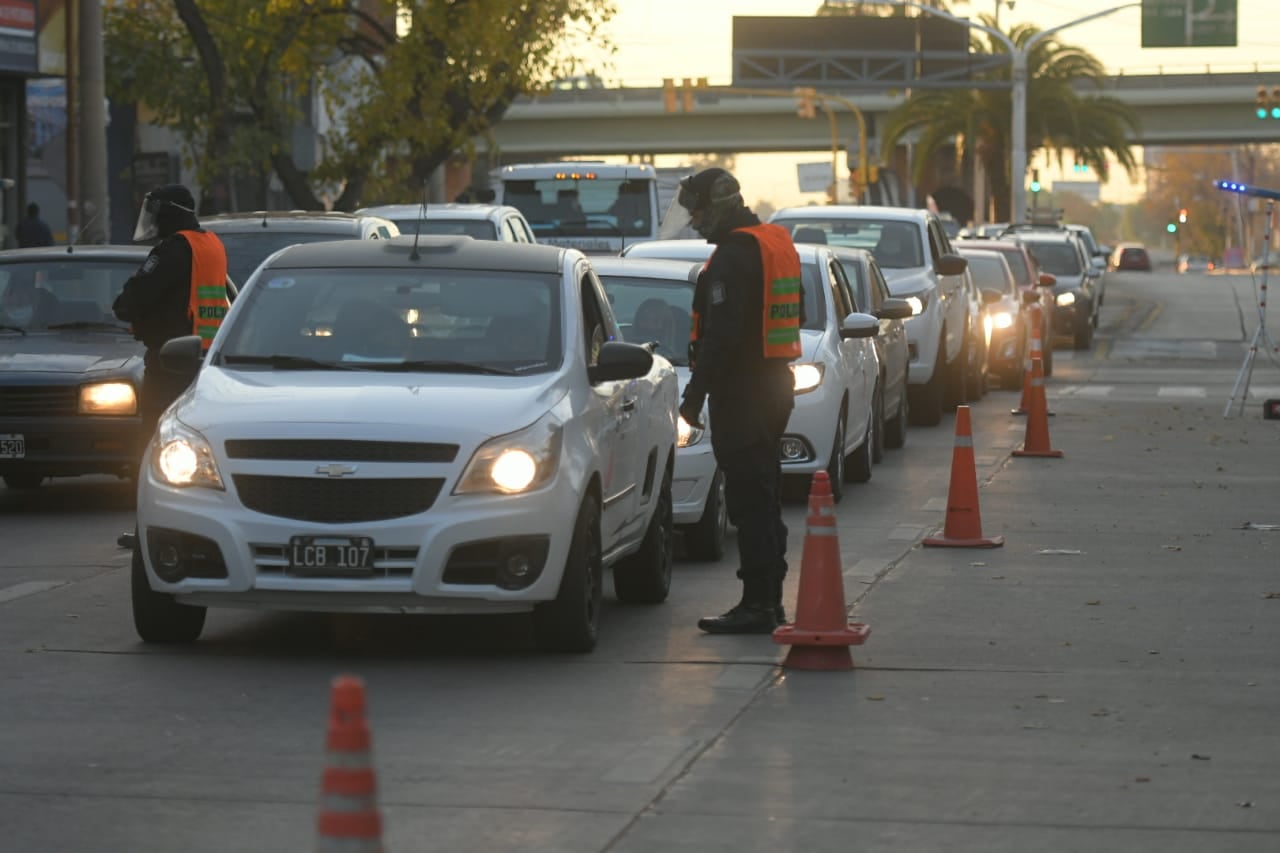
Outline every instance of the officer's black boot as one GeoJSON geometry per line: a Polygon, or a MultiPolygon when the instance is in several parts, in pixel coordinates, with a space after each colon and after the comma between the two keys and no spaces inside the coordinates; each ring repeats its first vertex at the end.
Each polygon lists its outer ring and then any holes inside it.
{"type": "Polygon", "coordinates": [[[783,593],[784,577],[778,577],[772,581],[773,587],[773,606],[774,616],[778,624],[785,624],[787,620],[783,600],[783,593]]]}
{"type": "Polygon", "coordinates": [[[720,616],[701,618],[698,623],[698,627],[705,632],[717,634],[771,634],[778,625],[773,598],[773,587],[771,581],[758,581],[744,580],[743,597],[739,604],[720,616]]]}

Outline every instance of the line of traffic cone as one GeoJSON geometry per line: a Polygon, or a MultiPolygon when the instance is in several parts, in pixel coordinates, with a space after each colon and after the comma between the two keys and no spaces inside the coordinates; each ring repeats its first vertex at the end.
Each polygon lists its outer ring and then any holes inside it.
{"type": "Polygon", "coordinates": [[[850,670],[855,668],[849,646],[863,644],[870,633],[870,627],[863,623],[849,622],[845,600],[843,576],[833,500],[828,473],[816,472],[812,481],[794,623],[778,626],[771,635],[776,643],[791,646],[782,665],[787,668],[809,670],[850,670]]]}
{"type": "Polygon", "coordinates": [[[925,538],[922,544],[933,547],[995,548],[1005,544],[1002,536],[986,537],[982,533],[975,460],[971,427],[970,408],[967,404],[956,407],[956,428],[945,524],[942,536],[925,538]]]}
{"type": "MultiPolygon", "coordinates": [[[[1030,410],[1030,390],[1033,377],[1033,359],[1040,358],[1043,362],[1042,309],[1038,304],[1029,305],[1033,330],[1030,342],[1028,355],[1024,361],[1024,376],[1019,406],[1015,409],[1011,410],[1011,414],[1021,416],[1027,415],[1030,410]]],[[[1046,405],[1047,415],[1054,416],[1054,412],[1048,410],[1046,405]]]]}
{"type": "Polygon", "coordinates": [[[318,827],[317,852],[325,853],[382,853],[381,817],[376,804],[376,783],[371,761],[371,738],[367,723],[364,685],[361,679],[351,676],[340,676],[332,681],[331,707],[326,740],[326,765],[323,775],[318,827]]]}
{"type": "Polygon", "coordinates": [[[1034,357],[1031,383],[1030,406],[1027,421],[1023,447],[1013,451],[1012,455],[1020,457],[1036,457],[1059,458],[1064,456],[1063,451],[1053,449],[1050,442],[1049,433],[1047,403],[1044,386],[1043,367],[1042,360],[1034,357]]]}

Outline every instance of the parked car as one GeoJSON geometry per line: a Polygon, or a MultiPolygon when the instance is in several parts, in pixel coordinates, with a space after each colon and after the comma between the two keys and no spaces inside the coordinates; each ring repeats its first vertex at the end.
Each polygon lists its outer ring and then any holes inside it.
{"type": "MultiPolygon", "coordinates": [[[[988,341],[988,368],[1003,388],[1022,389],[1026,361],[1029,356],[1032,326],[1023,291],[1018,287],[1009,264],[1000,252],[960,246],[959,251],[969,262],[969,270],[984,297],[985,308],[984,323],[988,341]]],[[[1033,298],[1039,295],[1032,292],[1033,298]]]]}
{"type": "Polygon", "coordinates": [[[457,613],[531,613],[538,642],[548,649],[587,652],[596,644],[605,568],[612,568],[615,594],[624,602],[657,603],[668,596],[672,558],[672,477],[676,440],[677,378],[669,361],[622,340],[607,298],[585,255],[559,248],[430,236],[415,238],[295,245],[272,256],[250,279],[202,363],[196,338],[171,340],[161,354],[170,369],[198,372],[191,390],[161,418],[137,489],[138,543],[132,558],[132,602],[136,629],[147,642],[190,642],[201,634],[207,606],[333,611],[457,613]]]}
{"type": "Polygon", "coordinates": [[[226,250],[228,263],[228,275],[237,286],[242,286],[262,262],[275,252],[289,245],[322,241],[391,239],[400,233],[394,222],[382,217],[336,212],[259,212],[220,214],[201,218],[201,226],[219,236],[226,250]]]}
{"type": "Polygon", "coordinates": [[[1057,281],[1053,287],[1055,304],[1052,330],[1055,336],[1071,338],[1075,349],[1082,350],[1090,348],[1099,316],[1097,297],[1098,269],[1090,263],[1079,240],[1065,231],[1031,231],[1019,234],[1018,238],[1024,243],[1036,258],[1042,269],[1053,275],[1057,281]]]}
{"type": "Polygon", "coordinates": [[[536,243],[532,229],[522,213],[517,209],[508,205],[451,203],[447,204],[394,204],[358,209],[355,214],[382,217],[396,223],[401,235],[411,236],[416,233],[441,235],[462,234],[478,239],[522,243],[536,243]]]}
{"type": "MultiPolygon", "coordinates": [[[[846,482],[865,482],[871,478],[877,427],[884,419],[884,399],[877,382],[880,372],[873,336],[879,332],[879,320],[871,315],[854,311],[845,270],[828,246],[796,244],[801,263],[804,315],[801,332],[802,355],[791,364],[795,379],[795,403],[780,448],[783,473],[795,484],[806,485],[816,471],[827,470],[834,499],[841,500],[846,482]]],[[[700,239],[639,242],[627,248],[625,258],[666,257],[681,260],[707,260],[715,247],[700,239]]]]}
{"type": "Polygon", "coordinates": [[[141,441],[138,396],[143,370],[143,346],[134,339],[127,324],[117,321],[110,308],[127,280],[137,271],[149,253],[148,246],[87,246],[14,249],[0,252],[0,475],[8,489],[31,489],[40,486],[46,478],[104,474],[127,478],[135,476],[141,441]]]}
{"type": "Polygon", "coordinates": [[[981,323],[981,301],[965,271],[966,261],[954,251],[936,215],[924,210],[867,206],[788,207],[776,212],[770,221],[788,227],[796,241],[868,249],[875,257],[894,296],[908,300],[916,313],[905,323],[912,354],[910,373],[910,412],[913,423],[933,425],[940,423],[943,409],[968,400],[970,380],[980,390],[977,380],[982,376],[985,351],[981,323]]]}
{"type": "Polygon", "coordinates": [[[963,255],[966,249],[979,249],[997,252],[1003,256],[1021,293],[1021,300],[1031,300],[1027,293],[1034,293],[1041,310],[1041,326],[1040,333],[1043,373],[1047,377],[1053,374],[1053,322],[1055,298],[1052,288],[1056,283],[1056,277],[1041,270],[1039,263],[1023,243],[1013,236],[996,240],[976,240],[966,241],[958,247],[963,255]]]}
{"type": "Polygon", "coordinates": [[[891,296],[886,282],[873,255],[866,250],[829,247],[844,269],[851,289],[853,310],[877,317],[880,323],[880,333],[873,337],[880,369],[881,407],[882,418],[876,440],[873,444],[873,461],[880,462],[885,448],[896,449],[904,446],[909,418],[908,384],[910,353],[904,320],[912,315],[912,308],[906,301],[891,296]]]}
{"type": "Polygon", "coordinates": [[[1149,255],[1145,247],[1140,244],[1128,243],[1123,243],[1114,248],[1109,263],[1111,269],[1121,271],[1125,270],[1138,271],[1151,271],[1152,267],[1149,255]]]}

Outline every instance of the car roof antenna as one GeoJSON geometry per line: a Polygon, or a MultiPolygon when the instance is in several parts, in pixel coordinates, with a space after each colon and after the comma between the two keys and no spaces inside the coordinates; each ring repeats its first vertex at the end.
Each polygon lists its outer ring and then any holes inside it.
{"type": "Polygon", "coordinates": [[[420,255],[418,249],[418,243],[422,228],[422,223],[425,219],[427,214],[427,191],[428,183],[424,179],[423,186],[423,192],[419,215],[415,221],[415,230],[413,247],[409,257],[410,260],[420,260],[420,255]]]}
{"type": "Polygon", "coordinates": [[[93,224],[100,218],[102,211],[100,210],[93,214],[87,223],[78,230],[75,240],[69,243],[66,248],[67,254],[72,254],[74,246],[79,244],[84,235],[93,224]]]}

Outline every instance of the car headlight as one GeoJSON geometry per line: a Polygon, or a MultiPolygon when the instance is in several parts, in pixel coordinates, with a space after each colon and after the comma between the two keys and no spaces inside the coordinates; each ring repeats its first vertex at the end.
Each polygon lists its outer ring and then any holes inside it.
{"type": "Polygon", "coordinates": [[[137,397],[133,384],[126,382],[107,382],[82,386],[79,393],[78,410],[80,414],[91,415],[112,415],[127,416],[137,413],[137,397]]]}
{"type": "Polygon", "coordinates": [[[824,374],[825,365],[821,363],[803,363],[791,365],[794,382],[794,392],[799,394],[811,391],[820,385],[824,374]]]}
{"type": "Polygon", "coordinates": [[[480,446],[472,456],[454,490],[454,494],[516,494],[530,491],[550,481],[557,469],[561,450],[562,426],[548,415],[526,428],[491,439],[480,446]]]}
{"type": "Polygon", "coordinates": [[[158,426],[156,439],[152,446],[151,467],[154,476],[166,485],[182,488],[196,486],[225,491],[213,454],[212,447],[203,435],[171,415],[163,418],[158,426]]]}
{"type": "Polygon", "coordinates": [[[990,317],[993,328],[998,330],[1005,329],[1012,327],[1014,323],[1014,318],[1012,313],[1007,311],[1000,311],[992,314],[990,317]]]}
{"type": "Polygon", "coordinates": [[[1070,292],[1064,292],[1056,295],[1055,299],[1056,305],[1065,307],[1073,305],[1076,300],[1074,293],[1070,292]]]}
{"type": "Polygon", "coordinates": [[[677,447],[682,448],[692,446],[698,443],[702,438],[704,433],[703,429],[691,425],[682,417],[677,417],[677,447]]]}
{"type": "Polygon", "coordinates": [[[915,295],[904,297],[905,301],[911,306],[912,312],[912,316],[917,316],[923,313],[928,301],[928,297],[926,293],[925,295],[915,295]]]}

